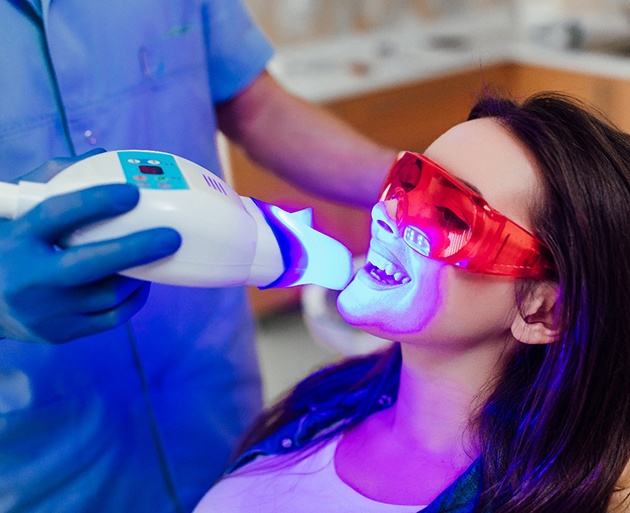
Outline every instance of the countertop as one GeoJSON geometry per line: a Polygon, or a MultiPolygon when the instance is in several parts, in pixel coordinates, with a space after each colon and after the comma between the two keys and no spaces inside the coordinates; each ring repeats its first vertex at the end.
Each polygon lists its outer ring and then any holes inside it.
{"type": "Polygon", "coordinates": [[[589,41],[604,34],[612,39],[624,36],[627,28],[630,52],[630,23],[625,20],[605,20],[588,28],[585,48],[571,49],[565,44],[561,25],[535,38],[515,25],[512,12],[501,10],[471,19],[451,19],[438,22],[421,22],[413,18],[388,29],[346,35],[277,49],[276,55],[270,64],[269,70],[288,90],[303,98],[316,102],[328,102],[401,85],[506,62],[514,62],[585,73],[610,78],[630,79],[630,57],[589,50],[589,41]]]}

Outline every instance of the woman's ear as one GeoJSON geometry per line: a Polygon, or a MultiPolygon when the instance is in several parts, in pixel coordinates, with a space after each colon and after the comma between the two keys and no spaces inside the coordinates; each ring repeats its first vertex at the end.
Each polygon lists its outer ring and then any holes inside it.
{"type": "Polygon", "coordinates": [[[556,307],[559,297],[559,290],[556,283],[545,281],[538,284],[525,300],[521,306],[512,324],[511,329],[513,335],[518,341],[528,344],[547,344],[556,341],[561,331],[557,326],[556,307]]]}

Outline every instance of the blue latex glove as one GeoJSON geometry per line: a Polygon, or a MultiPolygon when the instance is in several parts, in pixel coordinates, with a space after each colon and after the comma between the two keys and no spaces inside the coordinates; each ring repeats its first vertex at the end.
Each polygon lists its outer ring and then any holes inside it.
{"type": "MultiPolygon", "coordinates": [[[[112,328],[128,320],[144,305],[149,291],[149,283],[115,274],[125,269],[159,259],[175,252],[181,244],[181,238],[174,229],[160,228],[138,232],[113,240],[60,249],[55,243],[84,225],[118,215],[131,210],[139,201],[139,192],[134,186],[126,184],[115,184],[95,187],[47,199],[16,220],[0,220],[0,336],[26,341],[58,343],[68,341],[112,328]]],[[[21,179],[44,182],[61,170],[79,159],[57,159],[49,162],[21,179]]]]}

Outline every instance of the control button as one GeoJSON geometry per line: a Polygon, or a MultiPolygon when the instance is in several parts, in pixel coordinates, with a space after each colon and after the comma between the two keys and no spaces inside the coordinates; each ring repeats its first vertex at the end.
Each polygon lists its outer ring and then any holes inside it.
{"type": "Polygon", "coordinates": [[[151,159],[153,160],[148,160],[147,162],[152,165],[160,165],[161,162],[159,160],[155,160],[151,159]]]}
{"type": "Polygon", "coordinates": [[[146,176],[142,175],[133,175],[132,179],[139,181],[146,181],[148,178],[146,176]]]}
{"type": "Polygon", "coordinates": [[[127,158],[127,162],[133,164],[139,164],[141,161],[137,159],[133,158],[129,158],[128,160],[127,158]]]}

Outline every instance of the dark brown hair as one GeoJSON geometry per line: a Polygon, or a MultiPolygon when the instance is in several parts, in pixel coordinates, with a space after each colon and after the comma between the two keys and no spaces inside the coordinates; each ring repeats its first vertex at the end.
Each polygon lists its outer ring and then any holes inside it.
{"type": "Polygon", "coordinates": [[[531,214],[536,234],[551,250],[556,267],[559,289],[558,320],[561,331],[560,340],[545,346],[522,346],[494,387],[493,392],[480,415],[480,434],[483,442],[484,490],[482,505],[493,505],[492,512],[554,513],[582,511],[604,512],[630,455],[630,137],[576,101],[563,95],[546,93],[533,96],[521,103],[491,98],[481,100],[471,111],[470,119],[493,117],[520,141],[536,160],[543,199],[531,214]]]}

